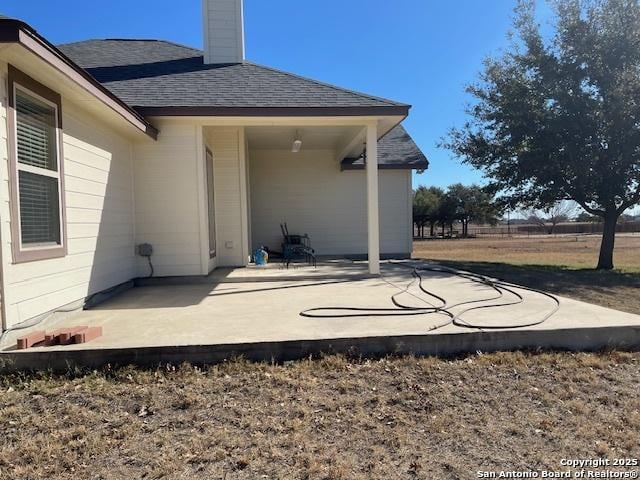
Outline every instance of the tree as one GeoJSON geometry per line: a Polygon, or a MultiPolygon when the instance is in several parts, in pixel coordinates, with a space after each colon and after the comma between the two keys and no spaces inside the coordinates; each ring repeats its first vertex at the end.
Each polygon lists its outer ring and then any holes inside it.
{"type": "Polygon", "coordinates": [[[449,186],[447,194],[455,204],[455,212],[452,216],[461,222],[463,237],[468,237],[468,227],[470,222],[496,224],[498,220],[499,209],[493,200],[493,195],[481,187],[475,184],[466,186],[459,183],[449,186]]]}
{"type": "Polygon", "coordinates": [[[437,221],[442,230],[442,237],[445,238],[445,227],[449,228],[450,236],[453,232],[453,225],[458,219],[458,201],[452,193],[448,191],[442,198],[437,213],[437,221]]]}
{"type": "Polygon", "coordinates": [[[575,217],[575,221],[578,223],[599,223],[601,218],[595,215],[592,215],[587,212],[582,212],[575,217]]]}
{"type": "Polygon", "coordinates": [[[413,200],[413,220],[419,230],[422,237],[424,237],[424,225],[430,224],[430,236],[434,237],[434,231],[435,225],[438,219],[438,212],[441,201],[444,195],[444,191],[437,187],[430,187],[420,186],[414,191],[413,200]]]}
{"type": "Polygon", "coordinates": [[[589,213],[605,220],[597,269],[612,269],[616,224],[621,214],[640,202],[640,6],[637,0],[554,0],[555,28],[546,41],[535,21],[533,0],[519,2],[514,25],[516,32],[511,48],[500,57],[488,60],[478,82],[467,89],[476,102],[467,109],[471,119],[460,129],[453,129],[443,143],[466,162],[482,170],[491,181],[490,185],[513,207],[544,208],[562,200],[573,200],[589,213]]]}
{"type": "Polygon", "coordinates": [[[539,225],[545,228],[549,235],[553,234],[558,224],[568,222],[573,216],[575,212],[575,207],[570,202],[562,201],[554,204],[540,211],[532,210],[528,217],[529,222],[539,225]]]}

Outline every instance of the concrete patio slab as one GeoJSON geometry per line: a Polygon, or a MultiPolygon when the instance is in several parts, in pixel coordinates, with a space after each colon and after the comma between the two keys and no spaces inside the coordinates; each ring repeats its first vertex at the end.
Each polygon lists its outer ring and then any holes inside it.
{"type": "Polygon", "coordinates": [[[299,281],[304,279],[309,280],[329,280],[374,278],[368,271],[367,262],[349,262],[337,261],[324,261],[315,267],[302,263],[292,263],[289,268],[285,268],[282,263],[276,262],[261,266],[251,265],[245,268],[217,268],[207,276],[191,277],[166,277],[140,278],[135,280],[136,286],[151,286],[171,284],[176,285],[230,283],[299,281]]]}
{"type": "MultiPolygon", "coordinates": [[[[527,348],[595,349],[605,347],[637,348],[640,344],[640,316],[562,298],[558,311],[543,323],[523,328],[505,328],[541,320],[556,308],[554,299],[522,288],[512,289],[524,299],[519,304],[473,310],[463,314],[460,320],[481,324],[492,329],[466,328],[450,324],[450,316],[442,312],[414,315],[402,311],[388,312],[394,316],[364,316],[340,318],[309,318],[299,315],[305,310],[322,307],[394,308],[391,297],[405,305],[420,309],[439,302],[420,291],[409,264],[384,263],[381,277],[371,278],[363,274],[363,263],[323,265],[316,270],[305,267],[289,272],[273,268],[256,271],[244,269],[202,283],[137,287],[120,294],[94,309],[54,315],[32,328],[7,333],[2,340],[0,359],[10,366],[60,367],[72,363],[96,366],[108,363],[159,363],[165,361],[218,361],[238,353],[251,358],[284,360],[325,351],[356,351],[364,354],[406,352],[421,354],[452,354],[466,351],[527,348]],[[34,330],[49,330],[77,325],[101,326],[104,335],[86,344],[32,348],[15,352],[16,338],[34,330]]],[[[513,302],[517,297],[509,293],[497,301],[491,288],[445,272],[423,272],[423,288],[447,300],[448,305],[471,301],[476,302],[449,309],[455,315],[468,308],[513,302]]],[[[336,310],[327,313],[339,315],[355,312],[336,310]]]]}

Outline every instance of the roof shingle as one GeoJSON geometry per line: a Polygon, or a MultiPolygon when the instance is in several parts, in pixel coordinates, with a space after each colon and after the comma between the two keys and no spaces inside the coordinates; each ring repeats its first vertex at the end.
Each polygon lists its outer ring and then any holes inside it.
{"type": "MultiPolygon", "coordinates": [[[[381,169],[406,169],[427,170],[429,163],[426,157],[402,125],[397,125],[378,141],[378,163],[381,169]]],[[[342,161],[341,168],[344,170],[355,170],[364,168],[364,160],[362,156],[357,158],[346,158],[342,161]]]]}
{"type": "Polygon", "coordinates": [[[203,62],[202,51],[168,42],[153,40],[113,40],[94,40],[62,45],[58,47],[62,52],[87,71],[125,102],[144,112],[146,108],[173,107],[280,108],[375,107],[408,109],[408,105],[340,88],[296,75],[248,62],[233,64],[210,65],[203,62]]]}

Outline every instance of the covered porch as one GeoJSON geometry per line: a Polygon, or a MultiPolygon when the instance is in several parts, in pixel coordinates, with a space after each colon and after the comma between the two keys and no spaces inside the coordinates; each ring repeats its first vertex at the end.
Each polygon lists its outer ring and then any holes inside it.
{"type": "MultiPolygon", "coordinates": [[[[364,165],[366,127],[248,127],[246,131],[248,148],[249,202],[249,223],[251,252],[263,246],[271,251],[280,252],[283,239],[280,225],[286,223],[289,233],[296,235],[305,235],[318,258],[331,258],[368,259],[369,217],[368,180],[364,165]],[[358,168],[353,168],[356,159],[362,163],[358,168]]],[[[380,149],[393,130],[378,142],[377,202],[370,206],[377,208],[380,258],[409,258],[412,248],[410,231],[411,217],[411,169],[381,169],[380,149]]]]}
{"type": "Polygon", "coordinates": [[[253,251],[263,246],[274,252],[281,252],[283,238],[280,225],[286,223],[291,234],[307,235],[318,258],[366,258],[368,274],[379,274],[381,253],[407,257],[412,249],[409,240],[411,175],[409,170],[391,173],[378,171],[378,140],[397,125],[401,117],[342,118],[272,118],[264,121],[245,119],[238,125],[202,123],[201,131],[205,184],[203,193],[207,216],[202,223],[207,232],[207,244],[201,251],[207,262],[207,272],[220,267],[248,266],[253,251]],[[359,160],[362,164],[357,170],[352,167],[353,160],[359,160]],[[386,191],[388,202],[381,202],[380,198],[386,191]]]}

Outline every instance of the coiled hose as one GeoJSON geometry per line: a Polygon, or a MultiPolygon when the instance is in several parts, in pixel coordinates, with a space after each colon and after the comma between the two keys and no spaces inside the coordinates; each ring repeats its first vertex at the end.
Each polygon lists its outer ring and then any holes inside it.
{"type": "MultiPolygon", "coordinates": [[[[430,327],[430,331],[452,324],[463,328],[494,329],[505,329],[522,328],[542,324],[558,311],[560,304],[558,298],[548,293],[533,288],[521,286],[499,280],[495,280],[485,276],[441,266],[428,266],[412,267],[396,262],[392,264],[413,269],[412,274],[414,280],[401,291],[391,296],[391,300],[395,307],[380,308],[331,306],[307,309],[299,313],[302,317],[311,318],[386,317],[416,315],[443,314],[449,318],[445,321],[430,327]],[[524,298],[515,289],[526,290],[546,297],[552,300],[554,304],[553,308],[539,319],[517,324],[495,325],[487,325],[471,322],[460,318],[470,311],[518,305],[524,303],[524,298]],[[449,304],[446,299],[426,289],[423,285],[423,276],[420,272],[435,272],[453,275],[490,288],[496,292],[493,296],[484,298],[449,304]],[[426,307],[409,306],[401,303],[397,297],[406,293],[430,305],[426,307]],[[434,305],[423,298],[407,292],[417,278],[418,286],[421,292],[440,303],[440,305],[434,305]],[[452,312],[453,308],[480,303],[491,302],[504,298],[506,292],[514,296],[515,300],[504,302],[470,306],[457,313],[452,312]]],[[[397,286],[385,280],[389,285],[397,286]]]]}

